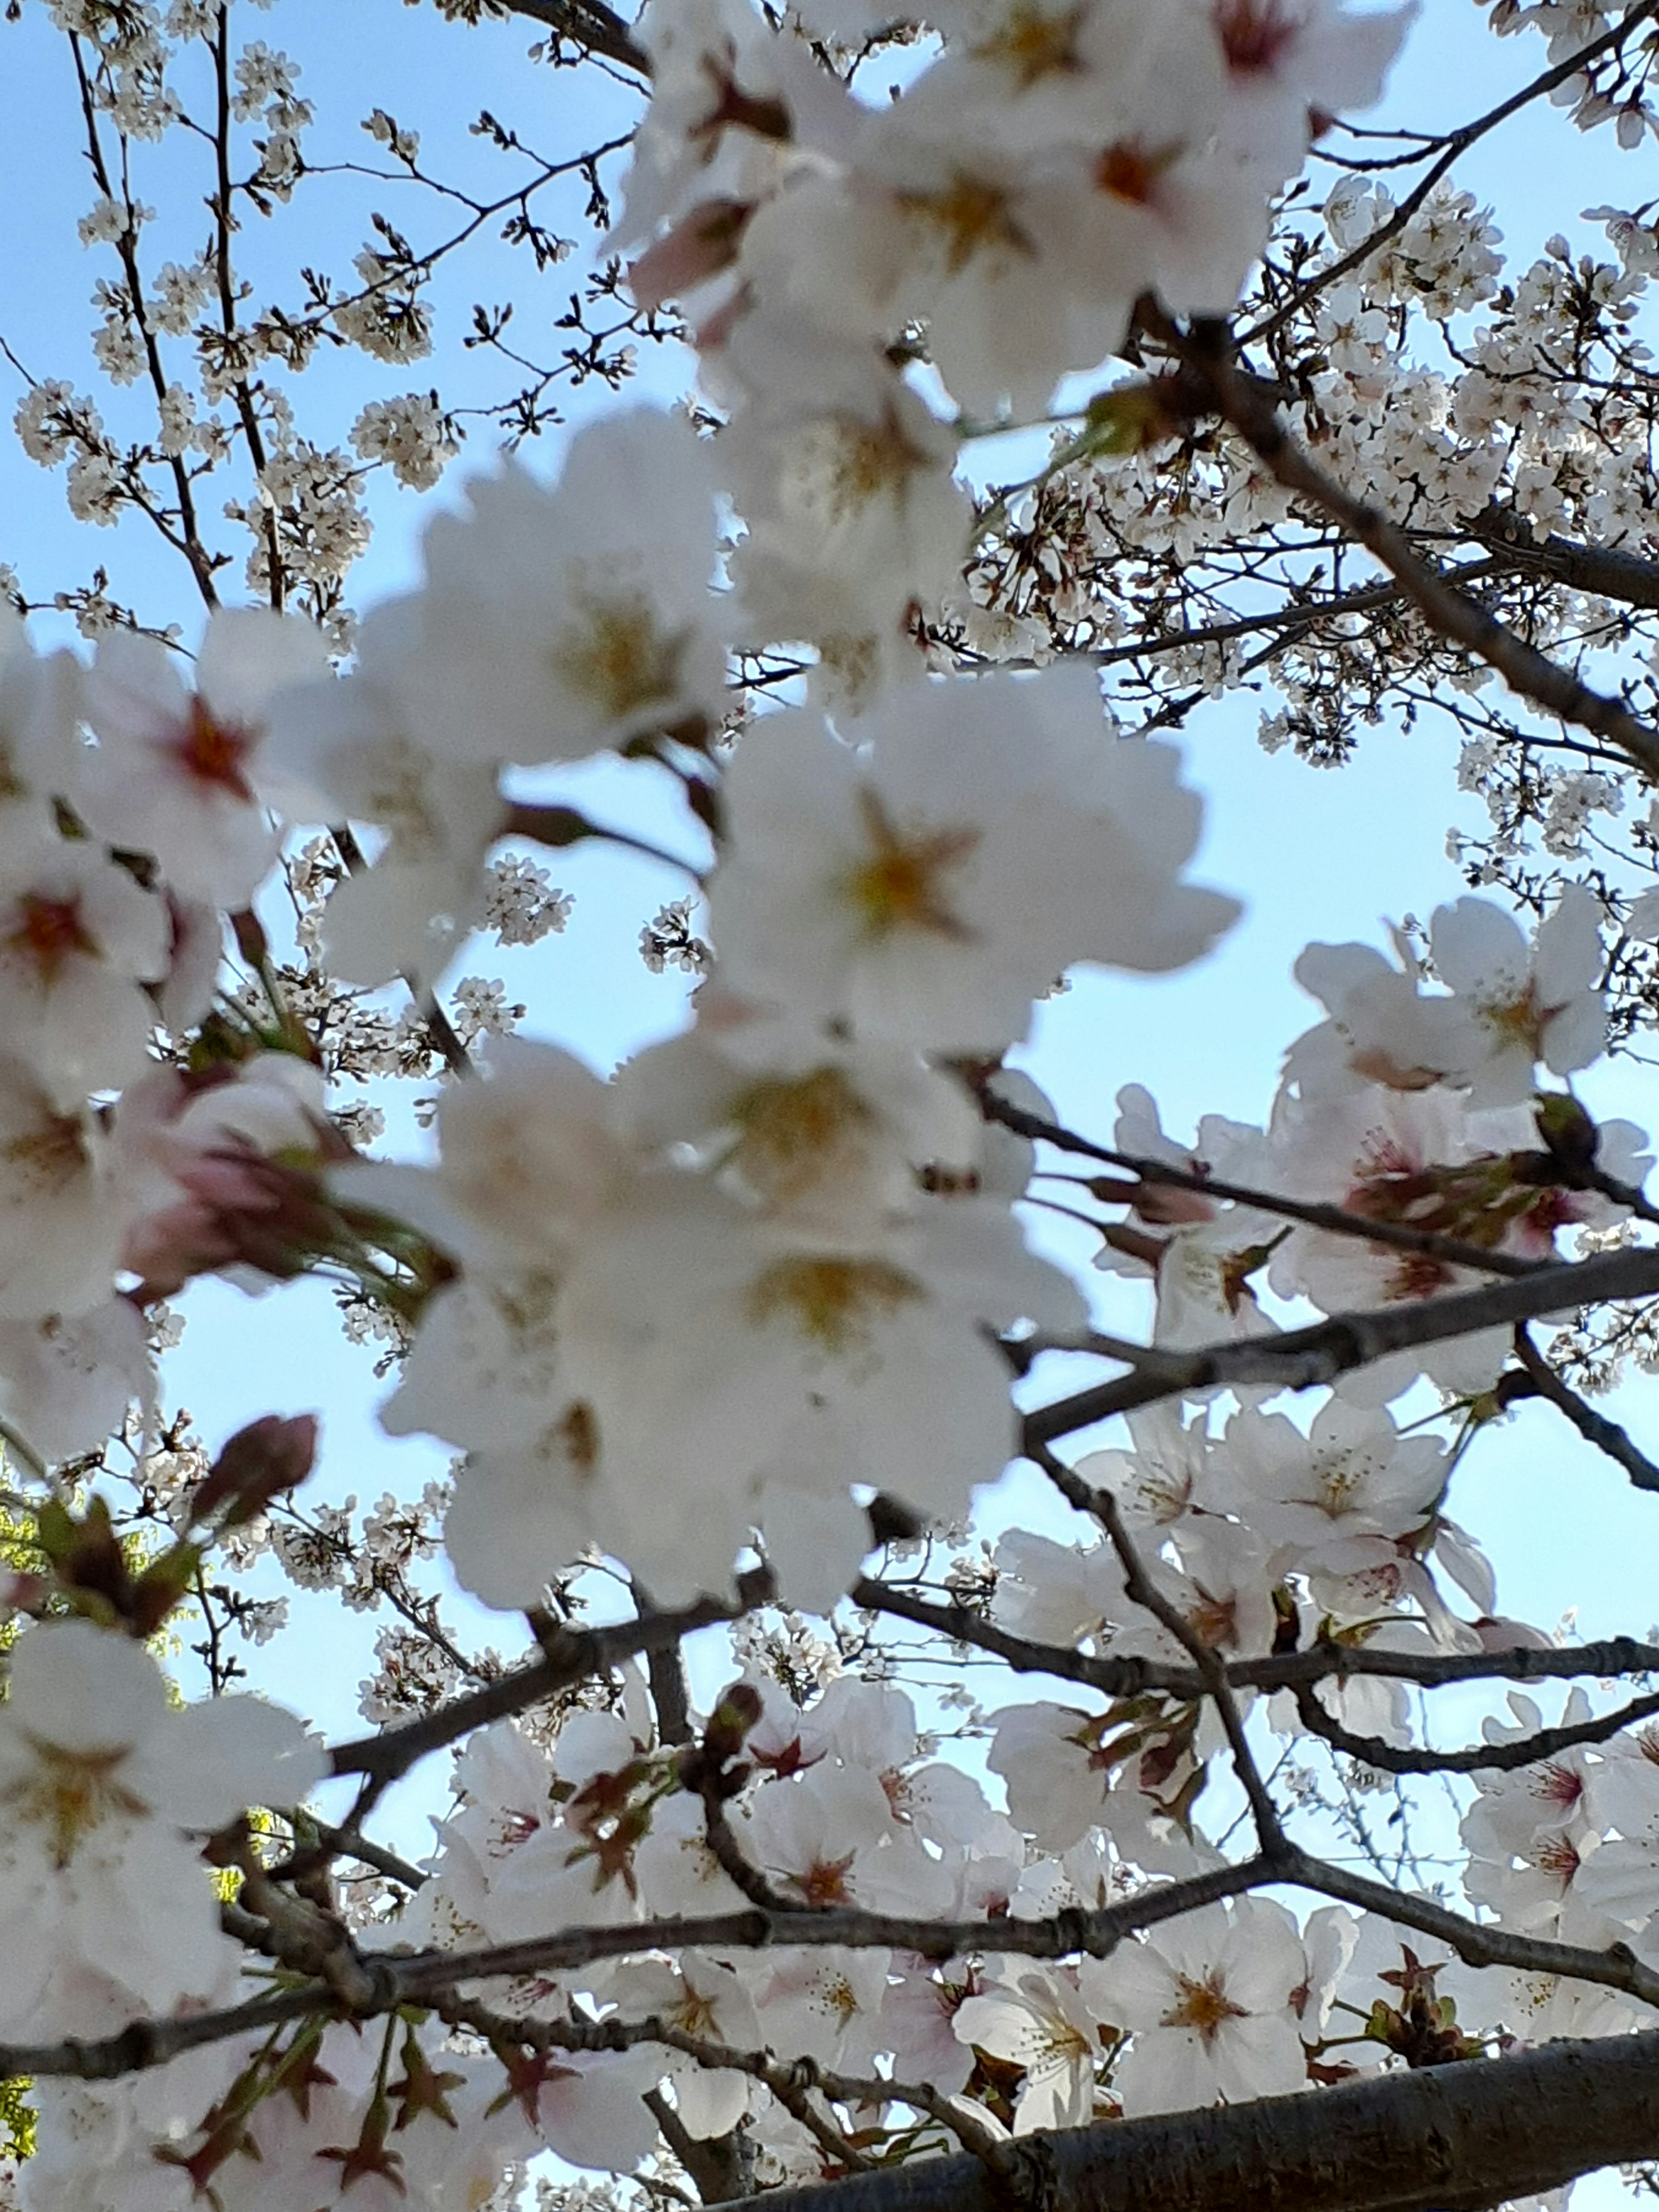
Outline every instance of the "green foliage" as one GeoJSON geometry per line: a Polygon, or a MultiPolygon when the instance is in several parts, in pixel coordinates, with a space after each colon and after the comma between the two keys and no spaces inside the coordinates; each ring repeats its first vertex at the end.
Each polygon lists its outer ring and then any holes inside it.
{"type": "Polygon", "coordinates": [[[27,2094],[32,2084],[27,2078],[19,2077],[0,2081],[0,2154],[22,2160],[34,2154],[38,2116],[27,2100],[27,2094]]]}

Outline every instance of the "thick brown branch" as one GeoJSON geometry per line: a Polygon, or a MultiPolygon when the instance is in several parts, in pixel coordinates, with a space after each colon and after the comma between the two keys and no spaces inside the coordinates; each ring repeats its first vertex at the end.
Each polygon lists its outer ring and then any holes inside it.
{"type": "MultiPolygon", "coordinates": [[[[1030,2199],[1054,2212],[1121,2212],[1121,2208],[1152,2205],[1193,2212],[1468,2212],[1551,2188],[1602,2166],[1659,2152],[1659,2033],[1547,2046],[1510,2058],[1386,2075],[1318,2093],[1120,2122],[1024,2139],[1030,2199]]],[[[960,2154],[816,2187],[783,2190],[745,2201],[744,2212],[1007,2212],[1010,2185],[975,2158],[960,2154]]]]}
{"type": "MultiPolygon", "coordinates": [[[[1542,1681],[1659,1674],[1659,1647],[1621,1638],[1571,1647],[1523,1647],[1468,1653],[1409,1652],[1322,1642],[1305,1651],[1231,1661],[1224,1672],[1231,1686],[1272,1691],[1358,1676],[1400,1680],[1427,1688],[1483,1680],[1542,1681]]],[[[1016,1637],[967,1606],[932,1604],[908,1590],[862,1577],[849,1593],[855,1606],[890,1615],[997,1656],[1017,1673],[1042,1673],[1089,1686],[1113,1698],[1135,1697],[1152,1691],[1188,1700],[1205,1694],[1205,1683],[1196,1670],[1136,1656],[1093,1655],[1016,1637]]]]}
{"type": "Polygon", "coordinates": [[[1297,1850],[1284,1877],[1297,1885],[1443,1942],[1472,1967],[1504,1966],[1531,1974],[1559,1976],[1617,1990],[1651,2006],[1659,2006],[1659,1975],[1641,1962],[1627,1945],[1619,1942],[1599,1952],[1538,1938],[1514,1935],[1500,1927],[1475,1922],[1437,1905],[1420,1894],[1402,1894],[1384,1885],[1297,1850]]]}
{"type": "Polygon", "coordinates": [[[544,25],[571,45],[602,56],[647,78],[653,74],[650,58],[634,40],[626,22],[601,0],[500,0],[500,5],[544,25]]]}
{"type": "Polygon", "coordinates": [[[1571,589],[1649,610],[1659,610],[1659,563],[1617,548],[1604,549],[1577,543],[1553,534],[1534,540],[1524,519],[1508,510],[1493,507],[1469,525],[1469,534],[1485,545],[1500,549],[1521,567],[1538,571],[1571,589]]]}
{"type": "Polygon", "coordinates": [[[1139,1354],[1131,1372],[1028,1413],[1023,1424],[1026,1448],[1031,1450],[1141,1405],[1236,1382],[1261,1383],[1293,1390],[1322,1385],[1397,1352],[1605,1301],[1644,1297],[1659,1291],[1659,1250],[1635,1247],[1540,1268],[1526,1277],[1486,1285],[1468,1291],[1344,1315],[1275,1337],[1218,1343],[1182,1353],[1150,1346],[1139,1354]]]}

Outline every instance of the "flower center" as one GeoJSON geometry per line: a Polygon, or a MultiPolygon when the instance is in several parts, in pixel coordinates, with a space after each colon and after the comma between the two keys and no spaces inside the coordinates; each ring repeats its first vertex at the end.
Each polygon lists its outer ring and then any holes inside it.
{"type": "Polygon", "coordinates": [[[1519,1044],[1536,1057],[1542,1031],[1551,1010],[1540,1007],[1531,985],[1513,999],[1488,1001],[1480,1006],[1480,1018],[1494,1032],[1502,1044],[1519,1044]]]}
{"type": "Polygon", "coordinates": [[[1096,162],[1093,179],[1102,191],[1125,202],[1143,206],[1150,204],[1162,173],[1177,158],[1179,149],[1173,146],[1155,150],[1148,149],[1137,141],[1121,140],[1107,148],[1096,162]]]}
{"type": "Polygon", "coordinates": [[[591,1407],[584,1401],[572,1401],[556,1425],[558,1439],[574,1469],[582,1475],[592,1475],[598,1463],[599,1447],[598,1424],[591,1407]]]}
{"type": "Polygon", "coordinates": [[[1272,70],[1297,34],[1298,24],[1285,9],[1282,0],[1218,0],[1214,18],[1228,65],[1235,74],[1248,75],[1272,70]]]}
{"type": "Polygon", "coordinates": [[[1555,1806],[1569,1808],[1577,1805],[1583,1795],[1583,1786],[1582,1777],[1571,1768],[1559,1762],[1550,1762],[1542,1767],[1532,1785],[1532,1794],[1555,1806]]]}
{"type": "Polygon", "coordinates": [[[895,412],[890,408],[876,423],[842,416],[814,427],[803,438],[798,457],[806,492],[822,509],[823,520],[832,526],[842,524],[885,494],[902,499],[909,477],[933,466],[932,456],[907,435],[895,412]]]}
{"type": "Polygon", "coordinates": [[[23,1196],[55,1196],[69,1189],[88,1170],[89,1161],[83,1130],[77,1117],[47,1114],[33,1127],[6,1139],[0,1148],[0,1158],[14,1173],[23,1196]]]}
{"type": "Polygon", "coordinates": [[[96,958],[100,949],[82,922],[79,895],[63,900],[30,892],[17,901],[15,925],[5,940],[7,948],[33,963],[43,985],[48,988],[57,984],[68,962],[76,955],[96,958]]]}
{"type": "Polygon", "coordinates": [[[750,1318],[760,1324],[781,1316],[804,1340],[833,1355],[841,1356],[871,1341],[875,1324],[925,1295],[914,1278],[884,1261],[826,1256],[803,1256],[779,1261],[764,1271],[750,1290],[750,1318]]]}
{"type": "Polygon", "coordinates": [[[869,845],[869,855],[851,871],[845,887],[870,939],[880,939],[902,928],[923,929],[957,941],[966,941],[972,933],[947,902],[945,879],[969,858],[979,842],[980,832],[969,829],[944,830],[904,837],[890,820],[876,794],[865,788],[858,798],[869,845]]]}
{"type": "Polygon", "coordinates": [[[740,1131],[736,1158],[746,1178],[763,1197],[774,1201],[786,1201],[799,1195],[821,1178],[833,1157],[867,1136],[877,1117],[840,1069],[827,1066],[793,1081],[762,1082],[738,1100],[733,1115],[740,1131]]]}
{"type": "Polygon", "coordinates": [[[66,1867],[86,1836],[112,1817],[139,1818],[149,1809],[143,1801],[119,1782],[117,1771],[130,1751],[125,1746],[96,1751],[72,1752],[22,1732],[37,1762],[36,1770],[8,1787],[3,1797],[21,1821],[47,1829],[55,1867],[66,1867]]]}
{"type": "Polygon", "coordinates": [[[246,773],[246,760],[253,745],[251,733],[238,725],[217,720],[199,696],[193,696],[174,747],[175,757],[190,776],[203,783],[217,786],[245,803],[254,803],[255,795],[246,773]]]}
{"type": "Polygon", "coordinates": [[[1162,2026],[1194,2028],[1206,2043],[1212,2041],[1222,2025],[1229,2020],[1247,2017],[1244,2010],[1226,1996],[1223,1972],[1218,1966],[1202,1981],[1183,1975],[1177,1977],[1178,2000],[1163,2016],[1162,2026]]]}
{"type": "MultiPolygon", "coordinates": [[[[846,1880],[856,1854],[851,1853],[836,1861],[816,1861],[793,1880],[793,1886],[805,1903],[815,1907],[842,1905],[850,1902],[846,1880]]],[[[858,2010],[857,2002],[849,1984],[843,1980],[825,1990],[831,2005],[847,2019],[858,2010]]]]}
{"type": "Polygon", "coordinates": [[[672,699],[677,690],[688,635],[683,631],[665,635],[658,628],[654,611],[642,594],[576,601],[577,617],[561,631],[547,653],[553,672],[568,689],[610,719],[618,719],[672,699]]]}
{"type": "Polygon", "coordinates": [[[1362,1486],[1363,1470],[1351,1455],[1346,1454],[1316,1461],[1314,1473],[1316,1502],[1322,1510],[1333,1519],[1340,1518],[1349,1510],[1352,1499],[1362,1486]]]}
{"type": "Polygon", "coordinates": [[[1565,1881],[1570,1881],[1577,1873],[1580,1863],[1580,1856],[1574,1844],[1565,1837],[1548,1839],[1535,1849],[1534,1862],[1540,1870],[1557,1875],[1565,1881]]]}
{"type": "Polygon", "coordinates": [[[1005,66],[1024,92],[1047,76],[1079,73],[1082,65],[1076,49],[1077,36],[1086,10],[1080,5],[1050,15],[1030,0],[1018,0],[991,37],[970,51],[973,58],[1005,66]]]}
{"type": "Polygon", "coordinates": [[[392,842],[410,857],[440,857],[447,845],[444,824],[434,809],[428,780],[430,762],[411,742],[399,736],[378,744],[368,765],[373,780],[364,810],[367,817],[387,826],[392,842]]]}
{"type": "Polygon", "coordinates": [[[998,184],[968,172],[958,171],[942,191],[900,194],[900,204],[937,234],[943,243],[948,274],[957,276],[984,248],[1000,246],[1030,253],[1031,246],[1012,217],[1010,195],[998,184]]]}
{"type": "Polygon", "coordinates": [[[1451,1287],[1455,1279],[1450,1266],[1425,1254],[1400,1254],[1390,1268],[1384,1297],[1391,1303],[1427,1298],[1451,1287]]]}

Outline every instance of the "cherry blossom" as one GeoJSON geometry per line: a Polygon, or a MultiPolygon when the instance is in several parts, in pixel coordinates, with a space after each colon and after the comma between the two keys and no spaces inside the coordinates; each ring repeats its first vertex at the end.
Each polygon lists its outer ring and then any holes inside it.
{"type": "Polygon", "coordinates": [[[1467,898],[1436,912],[1431,941],[1437,970],[1455,993],[1449,1007],[1431,1000],[1424,1012],[1440,1016],[1437,1027],[1449,1032],[1446,1061],[1455,1079],[1470,1085],[1471,1103],[1478,1107],[1510,1104],[1530,1094],[1535,1060],[1562,1076],[1589,1065],[1605,1048],[1607,1035],[1598,981],[1605,960],[1599,932],[1600,906],[1591,891],[1571,886],[1538,930],[1530,960],[1520,929],[1510,917],[1487,902],[1467,898]]]}
{"type": "Polygon", "coordinates": [[[15,1940],[1,2015],[9,2033],[26,2023],[86,2034],[145,2008],[212,1993],[235,1948],[219,1931],[212,1886],[185,1831],[201,1838],[251,1803],[298,1802],[325,1771],[321,1752],[293,1717],[255,1698],[233,1698],[172,1711],[160,1668],[140,1647],[83,1620],[33,1627],[11,1654],[9,1699],[0,1717],[0,1798],[9,1809],[1,1875],[15,1940]]]}
{"type": "Polygon", "coordinates": [[[165,976],[169,964],[169,921],[164,902],[96,846],[25,833],[0,842],[0,1015],[4,1017],[9,1048],[34,1066],[66,1107],[91,1091],[117,1085],[143,1072],[155,1010],[142,987],[165,976]]]}
{"type": "Polygon", "coordinates": [[[720,718],[725,662],[709,589],[715,558],[715,517],[708,465],[691,430],[664,414],[639,410],[607,418],[572,440],[557,489],[545,490],[520,465],[469,485],[470,514],[436,520],[425,538],[427,585],[417,603],[418,635],[402,662],[400,690],[416,735],[435,758],[455,763],[569,759],[689,722],[720,718]]]}
{"type": "Polygon", "coordinates": [[[1100,735],[1090,680],[1082,672],[1054,672],[1025,684],[1001,677],[970,687],[920,684],[896,695],[850,733],[871,750],[867,759],[805,714],[775,717],[753,731],[729,775],[733,857],[714,878],[710,914],[727,978],[736,989],[789,1006],[795,1019],[848,1027],[860,1038],[978,1052],[1022,1034],[1031,995],[1076,958],[1160,972],[1197,958],[1237,913],[1232,901],[1179,881],[1199,832],[1198,803],[1177,783],[1177,756],[1157,745],[1112,745],[1100,735]]]}
{"type": "Polygon", "coordinates": [[[173,658],[154,641],[117,634],[101,641],[87,686],[86,715],[98,742],[82,763],[76,801],[94,830],[119,845],[153,854],[169,883],[181,894],[232,908],[246,904],[276,857],[278,842],[261,801],[261,748],[270,699],[281,687],[320,672],[326,665],[326,642],[313,624],[257,609],[228,609],[216,613],[203,640],[194,691],[186,687],[173,658]]]}
{"type": "Polygon", "coordinates": [[[1127,2113],[1175,2110],[1200,2103],[1242,2101],[1291,2091],[1306,2081],[1305,2059],[1292,1996],[1308,1978],[1307,1960],[1289,1914],[1270,1900],[1249,1899],[1227,1907],[1212,1905],[1121,1948],[1112,1958],[1088,1969],[1091,2007],[1133,2039],[1113,2074],[1127,2113]]]}

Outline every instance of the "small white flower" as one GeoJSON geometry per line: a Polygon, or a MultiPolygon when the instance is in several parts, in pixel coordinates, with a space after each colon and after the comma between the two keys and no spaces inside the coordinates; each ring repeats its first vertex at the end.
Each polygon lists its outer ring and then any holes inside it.
{"type": "Polygon", "coordinates": [[[112,2003],[129,2014],[169,2009],[182,1999],[212,1991],[233,1949],[220,1932],[215,1890],[193,1842],[251,1805],[297,1803],[326,1771],[323,1752],[293,1717],[255,1697],[230,1697],[173,1711],[159,1667],[140,1646],[83,1620],[33,1626],[12,1651],[9,1698],[0,1714],[0,1887],[11,1940],[0,2010],[8,2032],[82,2032],[112,2003]]]}

